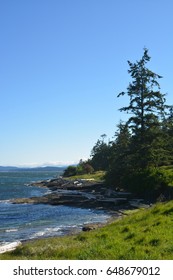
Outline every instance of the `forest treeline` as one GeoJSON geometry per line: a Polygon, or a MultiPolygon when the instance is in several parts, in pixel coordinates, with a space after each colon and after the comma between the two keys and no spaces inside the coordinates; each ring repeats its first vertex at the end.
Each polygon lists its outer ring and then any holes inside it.
{"type": "Polygon", "coordinates": [[[116,98],[121,98],[121,96],[129,96],[129,104],[119,109],[121,112],[125,112],[129,114],[129,118],[126,122],[120,121],[112,141],[108,141],[105,133],[100,137],[92,149],[90,158],[86,161],[81,160],[77,166],[70,166],[64,171],[64,176],[70,176],[78,174],[90,173],[101,170],[105,170],[105,181],[106,185],[116,188],[127,190],[151,200],[159,197],[163,199],[171,197],[172,191],[171,185],[173,182],[173,106],[166,104],[166,99],[165,94],[161,92],[159,81],[162,77],[146,67],[151,58],[148,53],[148,49],[145,48],[143,54],[142,58],[134,63],[128,61],[128,70],[131,80],[126,90],[118,94],[116,98]]]}

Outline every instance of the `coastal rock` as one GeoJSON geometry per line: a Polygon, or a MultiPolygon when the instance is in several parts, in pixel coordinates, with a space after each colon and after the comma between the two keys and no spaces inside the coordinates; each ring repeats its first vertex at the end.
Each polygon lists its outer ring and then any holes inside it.
{"type": "Polygon", "coordinates": [[[94,224],[87,224],[83,226],[82,231],[89,231],[94,230],[103,226],[104,225],[100,223],[96,223],[94,224]]]}
{"type": "Polygon", "coordinates": [[[109,189],[101,182],[77,179],[79,180],[67,180],[63,178],[57,178],[55,179],[47,180],[33,183],[33,185],[42,187],[47,188],[51,191],[50,193],[39,197],[23,198],[19,198],[11,200],[12,203],[17,204],[27,203],[36,204],[40,204],[61,205],[81,208],[102,210],[115,211],[119,210],[122,207],[130,207],[129,201],[131,193],[124,193],[119,191],[117,192],[113,190],[109,189]]]}
{"type": "Polygon", "coordinates": [[[14,242],[0,246],[0,254],[11,251],[15,250],[16,248],[17,247],[22,244],[20,241],[15,241],[17,242],[14,242]]]}

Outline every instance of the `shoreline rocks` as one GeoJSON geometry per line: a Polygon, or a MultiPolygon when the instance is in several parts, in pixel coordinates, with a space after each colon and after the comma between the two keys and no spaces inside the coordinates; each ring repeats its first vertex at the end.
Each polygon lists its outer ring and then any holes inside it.
{"type": "Polygon", "coordinates": [[[80,179],[76,180],[68,180],[61,177],[54,179],[36,182],[32,183],[32,185],[44,188],[48,188],[51,192],[48,194],[38,197],[22,198],[12,199],[10,203],[17,204],[22,204],[26,203],[33,204],[42,204],[59,205],[89,209],[104,210],[111,213],[123,210],[130,209],[139,208],[144,206],[141,200],[133,198],[131,193],[125,192],[118,190],[116,191],[107,187],[101,182],[96,182],[98,181],[80,179]]]}
{"type": "Polygon", "coordinates": [[[64,179],[60,177],[60,178],[53,179],[45,181],[35,182],[31,184],[39,187],[48,188],[51,192],[51,193],[38,197],[22,198],[12,199],[10,203],[17,204],[29,203],[32,204],[40,204],[60,205],[76,207],[83,208],[89,208],[98,210],[117,211],[121,206],[124,208],[129,208],[129,200],[132,194],[118,191],[119,192],[106,188],[102,182],[98,182],[89,180],[77,180],[73,181],[64,179]]]}

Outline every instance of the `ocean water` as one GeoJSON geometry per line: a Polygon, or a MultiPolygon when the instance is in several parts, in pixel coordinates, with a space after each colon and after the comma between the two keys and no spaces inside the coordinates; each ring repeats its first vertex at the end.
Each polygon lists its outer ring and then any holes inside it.
{"type": "Polygon", "coordinates": [[[0,172],[0,246],[15,241],[20,241],[44,237],[64,235],[75,229],[81,229],[84,223],[103,222],[110,216],[102,211],[100,211],[63,206],[55,206],[40,204],[36,205],[24,204],[14,204],[10,203],[10,199],[14,198],[25,197],[40,196],[45,194],[50,191],[48,189],[35,186],[31,186],[31,183],[41,180],[49,179],[58,176],[57,172],[52,171],[44,172],[30,171],[24,172],[21,171],[17,172],[0,172]]]}

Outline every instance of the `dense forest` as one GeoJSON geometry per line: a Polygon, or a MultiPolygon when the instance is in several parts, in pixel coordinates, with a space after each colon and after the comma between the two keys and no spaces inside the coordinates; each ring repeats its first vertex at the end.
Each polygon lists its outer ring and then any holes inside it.
{"type": "Polygon", "coordinates": [[[128,86],[126,91],[118,94],[116,98],[126,95],[129,97],[129,105],[118,109],[130,115],[126,122],[120,121],[114,136],[113,141],[106,141],[106,136],[104,133],[92,148],[90,159],[86,161],[81,160],[77,166],[70,166],[64,171],[64,176],[72,176],[78,174],[90,173],[101,170],[105,170],[105,184],[112,187],[130,191],[136,194],[151,200],[156,198],[162,200],[167,199],[172,196],[172,190],[171,186],[173,182],[173,105],[167,105],[165,95],[161,91],[159,81],[162,77],[147,68],[147,64],[151,59],[148,53],[148,49],[144,49],[143,57],[134,63],[128,61],[129,68],[128,72],[131,78],[131,81],[128,86]]]}

